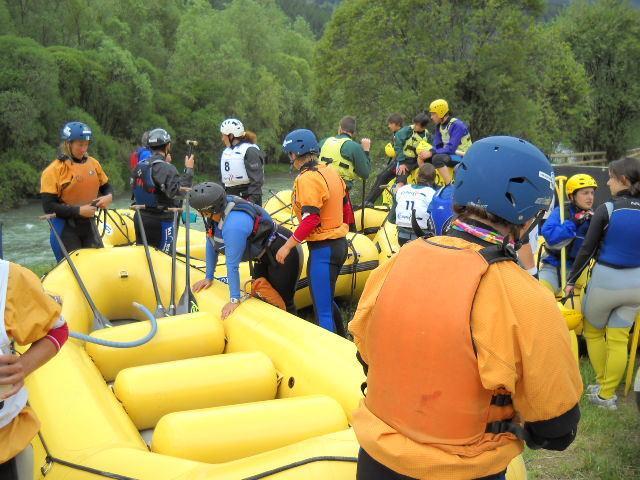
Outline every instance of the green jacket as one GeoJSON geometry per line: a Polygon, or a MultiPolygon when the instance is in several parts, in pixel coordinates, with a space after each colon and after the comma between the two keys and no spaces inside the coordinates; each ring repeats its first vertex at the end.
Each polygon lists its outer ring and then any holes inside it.
{"type": "MultiPolygon", "coordinates": [[[[411,124],[402,128],[395,133],[395,138],[394,149],[396,153],[396,159],[397,165],[407,165],[411,170],[417,166],[417,157],[408,157],[405,153],[407,143],[411,141],[414,134],[414,131],[411,124]]],[[[422,134],[416,133],[416,136],[423,139],[428,140],[429,134],[426,129],[422,134]]]]}
{"type": "MultiPolygon", "coordinates": [[[[340,150],[340,154],[346,159],[350,160],[354,164],[355,173],[361,178],[366,179],[370,175],[371,167],[369,152],[365,152],[360,144],[350,139],[349,141],[345,142],[340,150]]],[[[345,134],[335,135],[335,138],[347,138],[351,139],[351,136],[345,134]]],[[[350,190],[352,187],[352,182],[348,182],[346,186],[350,190]]],[[[320,142],[319,146],[321,150],[326,138],[320,142]]]]}

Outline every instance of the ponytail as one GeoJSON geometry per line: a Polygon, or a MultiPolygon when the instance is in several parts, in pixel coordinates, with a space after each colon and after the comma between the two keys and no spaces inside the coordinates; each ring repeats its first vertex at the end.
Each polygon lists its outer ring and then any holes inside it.
{"type": "Polygon", "coordinates": [[[631,157],[626,157],[609,163],[609,171],[612,176],[621,181],[622,181],[623,177],[626,178],[630,185],[627,189],[632,197],[640,197],[640,159],[631,157]]]}
{"type": "Polygon", "coordinates": [[[254,132],[246,130],[244,134],[241,138],[249,142],[249,143],[256,144],[257,142],[257,136],[254,132]]]}

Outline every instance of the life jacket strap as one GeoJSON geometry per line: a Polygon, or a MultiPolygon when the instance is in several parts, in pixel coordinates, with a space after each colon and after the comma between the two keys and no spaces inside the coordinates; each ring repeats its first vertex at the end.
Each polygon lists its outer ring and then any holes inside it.
{"type": "Polygon", "coordinates": [[[511,395],[507,394],[495,394],[491,399],[491,405],[496,405],[494,406],[502,407],[510,405],[513,403],[511,395]]]}

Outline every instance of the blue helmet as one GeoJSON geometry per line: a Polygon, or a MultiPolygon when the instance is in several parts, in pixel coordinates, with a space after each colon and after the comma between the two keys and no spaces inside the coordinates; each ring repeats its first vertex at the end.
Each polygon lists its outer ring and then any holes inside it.
{"type": "Polygon", "coordinates": [[[305,129],[298,129],[289,133],[285,138],[282,145],[285,153],[294,153],[297,155],[303,155],[309,153],[319,153],[319,146],[315,135],[311,130],[305,129]]]}
{"type": "Polygon", "coordinates": [[[76,140],[83,140],[90,141],[92,138],[92,132],[89,126],[81,122],[73,121],[65,124],[61,130],[60,134],[61,140],[70,142],[76,140]]]}
{"type": "Polygon", "coordinates": [[[554,175],[552,167],[544,154],[536,147],[530,143],[518,138],[506,136],[486,137],[474,143],[466,153],[456,172],[454,203],[461,206],[472,205],[483,207],[489,212],[515,225],[522,225],[534,217],[542,210],[549,210],[554,194],[554,175]]]}

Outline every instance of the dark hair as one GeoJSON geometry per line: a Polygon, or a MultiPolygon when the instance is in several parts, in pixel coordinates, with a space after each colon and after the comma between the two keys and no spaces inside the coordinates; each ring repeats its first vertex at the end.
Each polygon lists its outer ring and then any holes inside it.
{"type": "Polygon", "coordinates": [[[399,113],[392,113],[387,119],[387,123],[393,123],[400,126],[403,126],[404,122],[404,120],[403,116],[399,113]]]}
{"type": "Polygon", "coordinates": [[[426,163],[419,167],[418,178],[418,183],[423,184],[427,184],[427,185],[431,184],[435,181],[436,171],[435,167],[431,163],[426,163]]]}
{"type": "Polygon", "coordinates": [[[640,196],[640,159],[630,157],[627,157],[613,161],[609,165],[609,171],[612,176],[621,181],[624,176],[630,183],[630,185],[627,189],[632,196],[636,197],[640,196]]]}
{"type": "Polygon", "coordinates": [[[354,134],[356,130],[356,120],[354,117],[350,116],[344,116],[340,121],[340,126],[341,130],[351,134],[354,134]]]}
{"type": "Polygon", "coordinates": [[[413,119],[413,123],[421,125],[422,127],[426,127],[427,126],[430,119],[428,115],[426,113],[422,112],[416,115],[413,119]]]}
{"type": "Polygon", "coordinates": [[[483,220],[487,220],[492,223],[498,225],[509,228],[511,238],[515,240],[519,236],[520,226],[512,224],[504,219],[493,214],[481,207],[473,205],[468,205],[464,206],[460,205],[454,205],[453,209],[459,219],[463,221],[467,221],[472,216],[476,217],[483,220]]]}

